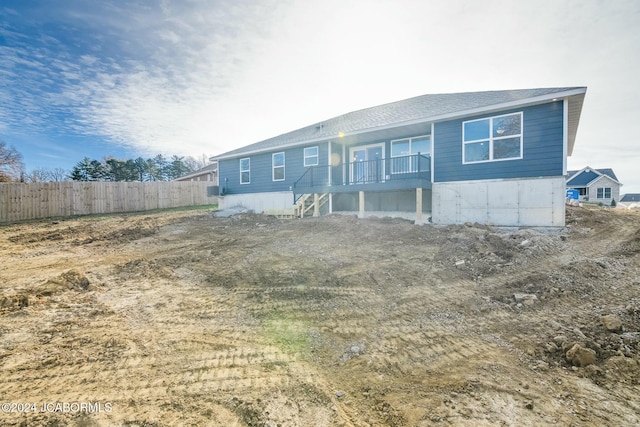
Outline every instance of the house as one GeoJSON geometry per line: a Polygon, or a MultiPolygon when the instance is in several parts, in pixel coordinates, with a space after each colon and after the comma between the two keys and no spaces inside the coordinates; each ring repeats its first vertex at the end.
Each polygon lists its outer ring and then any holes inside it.
{"type": "Polygon", "coordinates": [[[574,189],[578,191],[580,201],[592,203],[601,203],[605,205],[610,206],[613,200],[620,201],[620,187],[622,186],[612,169],[594,169],[588,166],[580,170],[569,171],[567,174],[567,180],[566,185],[567,189],[574,189]]]}
{"type": "Polygon", "coordinates": [[[421,223],[429,219],[438,224],[455,224],[474,222],[508,226],[563,226],[565,222],[565,181],[567,156],[573,152],[586,87],[564,87],[424,95],[348,113],[212,157],[219,165],[220,204],[222,208],[241,206],[260,212],[296,209],[301,214],[352,213],[364,218],[371,215],[405,217],[421,223]]]}
{"type": "Polygon", "coordinates": [[[620,204],[619,202],[618,206],[624,207],[628,209],[635,209],[640,208],[640,193],[626,193],[620,200],[620,204]]]}
{"type": "Polygon", "coordinates": [[[212,182],[213,185],[217,185],[218,177],[218,166],[217,162],[214,162],[196,171],[175,179],[175,181],[203,181],[212,182]]]}

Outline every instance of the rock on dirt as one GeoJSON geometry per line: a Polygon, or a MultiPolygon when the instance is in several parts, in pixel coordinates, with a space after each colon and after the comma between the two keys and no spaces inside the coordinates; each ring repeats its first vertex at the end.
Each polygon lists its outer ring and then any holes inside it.
{"type": "Polygon", "coordinates": [[[593,364],[596,360],[596,353],[594,350],[584,347],[579,344],[575,344],[572,348],[567,351],[566,356],[567,360],[571,362],[574,366],[583,367],[593,364]]]}
{"type": "Polygon", "coordinates": [[[528,306],[534,305],[538,300],[538,297],[534,294],[515,293],[514,296],[516,303],[521,303],[528,306]]]}
{"type": "Polygon", "coordinates": [[[603,325],[608,331],[613,332],[618,332],[622,331],[622,323],[620,319],[616,316],[614,315],[606,315],[601,317],[601,321],[603,325]]]}

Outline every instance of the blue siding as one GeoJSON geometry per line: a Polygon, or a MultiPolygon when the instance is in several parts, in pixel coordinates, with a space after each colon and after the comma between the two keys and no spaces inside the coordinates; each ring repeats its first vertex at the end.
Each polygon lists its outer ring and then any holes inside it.
{"type": "Polygon", "coordinates": [[[328,144],[324,142],[270,152],[248,155],[232,159],[219,160],[219,188],[227,194],[243,194],[264,192],[287,191],[292,187],[294,182],[304,173],[304,148],[319,146],[319,165],[328,165],[328,144]],[[272,181],[272,153],[285,152],[285,181],[272,181]],[[240,158],[250,158],[250,184],[240,184],[240,158]]]}
{"type": "Polygon", "coordinates": [[[554,102],[525,108],[501,111],[497,113],[487,114],[435,124],[432,140],[434,147],[434,182],[440,182],[487,179],[503,179],[524,177],[563,176],[563,101],[554,102]],[[470,164],[462,164],[462,121],[477,119],[519,111],[523,111],[523,159],[509,160],[470,164]]]}
{"type": "Polygon", "coordinates": [[[572,186],[585,186],[600,176],[602,176],[592,171],[588,171],[590,172],[583,171],[574,178],[567,182],[567,185],[572,186]]]}

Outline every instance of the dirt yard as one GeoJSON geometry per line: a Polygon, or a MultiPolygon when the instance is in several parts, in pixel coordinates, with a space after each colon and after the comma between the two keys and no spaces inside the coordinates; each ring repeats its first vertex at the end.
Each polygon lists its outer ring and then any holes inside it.
{"type": "Polygon", "coordinates": [[[0,425],[153,426],[498,426],[625,426],[640,425],[640,213],[568,208],[565,230],[502,230],[480,225],[438,227],[399,220],[331,216],[292,221],[247,214],[219,219],[206,210],[52,220],[0,226],[0,425]]]}

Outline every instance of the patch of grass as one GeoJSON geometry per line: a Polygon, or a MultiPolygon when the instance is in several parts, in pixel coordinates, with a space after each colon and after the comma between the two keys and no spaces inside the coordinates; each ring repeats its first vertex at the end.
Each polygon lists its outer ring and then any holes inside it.
{"type": "Polygon", "coordinates": [[[270,362],[265,362],[262,364],[263,368],[267,371],[274,371],[278,369],[281,369],[287,366],[287,362],[277,361],[268,361],[270,362]]]}
{"type": "Polygon", "coordinates": [[[309,327],[303,320],[295,318],[282,312],[274,312],[265,321],[266,338],[269,343],[276,346],[285,353],[305,355],[309,354],[310,344],[309,327]]]}
{"type": "Polygon", "coordinates": [[[14,221],[0,223],[0,227],[9,227],[18,224],[30,224],[45,223],[53,221],[58,222],[69,220],[74,220],[78,219],[90,221],[101,221],[116,217],[132,217],[165,213],[173,213],[195,211],[210,211],[219,209],[217,204],[210,204],[208,205],[189,206],[139,211],[105,213],[80,215],[58,216],[42,218],[19,220],[12,220],[14,221]]]}

